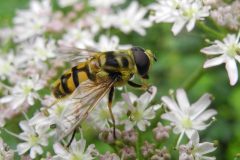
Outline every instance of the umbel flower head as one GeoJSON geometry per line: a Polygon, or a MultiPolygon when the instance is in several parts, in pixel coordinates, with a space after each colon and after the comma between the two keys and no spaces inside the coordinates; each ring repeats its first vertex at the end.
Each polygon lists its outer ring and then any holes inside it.
{"type": "Polygon", "coordinates": [[[191,138],[188,144],[184,145],[180,145],[179,150],[180,155],[179,156],[179,160],[214,160],[217,158],[213,157],[205,156],[205,154],[207,154],[217,149],[215,148],[213,143],[207,142],[200,143],[200,141],[199,134],[196,132],[195,131],[191,138]]]}
{"type": "Polygon", "coordinates": [[[176,92],[176,96],[177,102],[173,99],[167,96],[163,96],[162,99],[163,102],[167,107],[170,111],[166,113],[164,113],[161,117],[166,120],[170,121],[174,127],[173,132],[177,134],[181,133],[181,135],[186,134],[189,138],[193,135],[194,131],[198,131],[206,129],[209,125],[211,123],[206,123],[209,119],[217,113],[214,109],[210,109],[206,110],[209,105],[210,105],[211,101],[211,95],[207,93],[202,96],[198,101],[192,104],[190,104],[185,91],[182,89],[178,89],[176,92]]]}
{"type": "Polygon", "coordinates": [[[238,35],[238,36],[230,34],[229,34],[221,41],[217,40],[213,42],[213,45],[204,48],[200,51],[207,55],[212,56],[218,56],[211,59],[208,59],[204,64],[204,68],[207,68],[219,65],[223,63],[225,63],[225,67],[227,71],[230,82],[231,85],[235,85],[237,83],[238,77],[238,71],[236,61],[239,62],[240,62],[240,41],[239,43],[240,35],[240,31],[238,35]]]}
{"type": "Polygon", "coordinates": [[[158,105],[149,106],[150,103],[155,96],[157,91],[157,88],[155,87],[151,87],[150,89],[152,93],[146,92],[139,97],[139,98],[135,95],[132,93],[125,93],[122,95],[124,100],[125,100],[129,108],[127,112],[130,113],[130,119],[129,119],[124,122],[125,124],[125,129],[128,130],[132,129],[135,125],[136,126],[142,131],[145,131],[147,126],[150,126],[151,123],[149,121],[155,117],[155,113],[160,107],[160,105],[156,104],[158,105]]]}
{"type": "Polygon", "coordinates": [[[187,29],[187,31],[191,31],[194,27],[197,20],[204,20],[205,17],[209,16],[209,12],[210,6],[204,6],[202,2],[203,1],[195,0],[167,0],[169,1],[163,0],[158,0],[158,3],[150,6],[151,9],[154,10],[154,15],[150,16],[150,19],[158,23],[160,22],[173,23],[172,31],[174,35],[176,35],[182,30],[185,25],[187,29]]]}

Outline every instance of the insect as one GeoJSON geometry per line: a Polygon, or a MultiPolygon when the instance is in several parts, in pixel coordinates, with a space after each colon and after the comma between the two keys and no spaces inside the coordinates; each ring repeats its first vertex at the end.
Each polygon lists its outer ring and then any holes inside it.
{"type": "Polygon", "coordinates": [[[119,86],[123,86],[127,84],[133,87],[142,89],[147,90],[148,86],[145,79],[148,79],[148,72],[151,65],[154,60],[156,61],[155,57],[150,50],[145,50],[139,47],[133,47],[126,50],[121,50],[102,52],[77,49],[72,52],[78,52],[71,58],[75,61],[78,61],[78,64],[73,67],[65,72],[54,84],[52,90],[53,94],[57,100],[61,100],[67,98],[74,99],[74,105],[72,105],[71,111],[67,114],[65,118],[71,123],[71,127],[64,130],[64,133],[61,137],[63,138],[73,132],[87,116],[89,113],[105,95],[108,95],[108,106],[113,124],[114,135],[115,137],[115,121],[114,116],[112,112],[112,104],[114,93],[114,88],[119,86]],[[142,81],[142,84],[138,84],[130,80],[134,75],[138,75],[142,81]]]}

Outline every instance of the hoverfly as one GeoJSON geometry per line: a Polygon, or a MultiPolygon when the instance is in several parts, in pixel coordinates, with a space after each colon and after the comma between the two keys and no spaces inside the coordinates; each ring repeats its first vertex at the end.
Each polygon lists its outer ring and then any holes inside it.
{"type": "Polygon", "coordinates": [[[133,47],[126,50],[121,50],[102,52],[80,49],[75,48],[68,52],[75,53],[71,59],[78,62],[75,66],[65,72],[53,85],[52,92],[57,101],[61,100],[65,98],[69,98],[74,99],[74,103],[72,107],[70,113],[69,111],[65,117],[71,124],[71,127],[64,129],[63,134],[60,139],[61,139],[73,132],[74,135],[75,130],[80,124],[86,118],[89,113],[98,103],[104,96],[108,94],[108,106],[112,121],[113,125],[114,135],[115,137],[115,123],[114,116],[112,112],[112,102],[114,94],[114,88],[119,86],[123,86],[127,84],[133,87],[142,89],[147,90],[148,86],[145,80],[148,79],[148,72],[151,65],[154,60],[156,61],[156,59],[150,50],[145,50],[139,47],[133,47]],[[139,75],[142,81],[142,84],[138,84],[130,80],[134,75],[139,75]]]}

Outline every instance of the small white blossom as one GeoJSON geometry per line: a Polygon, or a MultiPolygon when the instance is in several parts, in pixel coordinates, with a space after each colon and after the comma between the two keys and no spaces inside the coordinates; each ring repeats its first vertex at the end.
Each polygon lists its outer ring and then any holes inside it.
{"type": "Polygon", "coordinates": [[[109,37],[105,35],[101,35],[99,39],[99,42],[94,45],[96,47],[93,47],[98,49],[98,50],[103,52],[108,51],[112,51],[120,49],[126,49],[130,47],[130,45],[120,45],[119,42],[119,38],[117,36],[113,36],[109,37]]]}
{"type": "Polygon", "coordinates": [[[206,129],[210,124],[205,122],[209,120],[209,119],[217,113],[214,109],[210,109],[206,110],[209,105],[210,105],[211,101],[211,95],[206,93],[196,102],[191,105],[190,104],[185,91],[182,89],[178,89],[176,92],[176,96],[177,102],[173,99],[169,97],[165,96],[161,97],[162,100],[170,111],[161,115],[162,118],[171,122],[174,127],[173,130],[174,133],[177,134],[181,133],[181,135],[186,134],[189,138],[193,135],[194,131],[198,131],[206,129]]]}
{"type": "Polygon", "coordinates": [[[180,145],[179,148],[180,155],[179,156],[179,160],[214,160],[217,158],[213,157],[205,156],[205,154],[207,154],[217,149],[215,148],[213,143],[207,142],[199,143],[200,141],[199,134],[197,132],[193,132],[195,133],[191,136],[189,143],[185,145],[180,145]]]}
{"type": "Polygon", "coordinates": [[[43,88],[43,84],[41,80],[40,81],[38,76],[35,76],[35,77],[22,80],[23,81],[19,80],[19,81],[14,87],[10,89],[11,94],[3,97],[0,99],[0,103],[6,103],[14,110],[25,103],[26,103],[29,105],[33,105],[34,103],[34,99],[38,99],[39,97],[37,91],[43,88]]]}
{"type": "Polygon", "coordinates": [[[204,6],[202,1],[196,0],[171,0],[167,1],[163,0],[158,0],[158,4],[153,4],[149,7],[154,10],[155,14],[150,17],[150,19],[158,23],[160,22],[173,23],[172,32],[176,35],[182,30],[185,25],[186,25],[187,31],[191,31],[194,27],[197,20],[204,20],[205,17],[209,16],[209,12],[210,6],[204,6]]]}
{"type": "Polygon", "coordinates": [[[53,58],[55,56],[54,51],[56,49],[54,40],[49,40],[48,42],[42,37],[38,37],[33,41],[24,43],[21,47],[22,49],[22,53],[29,55],[28,60],[32,59],[36,62],[41,61],[45,61],[49,58],[53,58]]]}
{"type": "MultiPolygon", "coordinates": [[[[36,125],[36,128],[39,129],[43,127],[51,128],[55,130],[52,130],[51,134],[55,135],[56,138],[60,138],[64,133],[66,130],[72,127],[71,120],[70,122],[71,116],[74,114],[69,114],[73,111],[71,107],[73,104],[70,102],[72,101],[61,101],[56,104],[52,106],[48,109],[46,111],[44,107],[43,107],[43,111],[42,113],[38,113],[32,118],[31,125],[36,125]]],[[[51,104],[49,104],[45,107],[47,107],[51,104]]]]}
{"type": "Polygon", "coordinates": [[[220,0],[215,0],[216,1],[215,4],[213,3],[212,5],[215,5],[216,7],[217,8],[212,11],[211,12],[211,16],[219,25],[227,27],[233,30],[239,30],[240,24],[240,19],[239,21],[240,15],[240,1],[232,1],[232,3],[231,4],[227,3],[227,4],[220,0]]]}
{"type": "Polygon", "coordinates": [[[216,40],[211,46],[203,48],[201,51],[202,52],[205,54],[212,56],[219,56],[208,60],[204,63],[204,68],[212,67],[215,66],[225,63],[225,67],[227,71],[230,82],[231,85],[235,85],[237,83],[238,79],[238,73],[237,62],[240,62],[240,41],[239,43],[240,38],[240,34],[237,35],[239,36],[228,34],[223,40],[223,41],[216,40]]]}
{"type": "Polygon", "coordinates": [[[51,17],[51,8],[50,1],[48,0],[44,0],[40,1],[36,0],[32,0],[30,3],[30,9],[28,10],[21,10],[17,11],[17,15],[14,19],[13,21],[14,25],[14,37],[17,42],[25,40],[34,36],[43,34],[44,33],[49,22],[51,17]]]}
{"type": "Polygon", "coordinates": [[[114,14],[112,9],[110,8],[107,9],[103,8],[99,8],[101,9],[96,9],[96,11],[91,13],[87,15],[86,15],[85,19],[80,21],[80,23],[83,23],[83,25],[87,25],[88,29],[89,27],[91,31],[95,33],[99,32],[101,28],[106,29],[108,29],[113,26],[116,20],[115,18],[115,14],[114,14]]]}
{"type": "Polygon", "coordinates": [[[13,54],[11,53],[8,54],[0,57],[0,79],[3,80],[4,80],[10,76],[12,76],[15,70],[14,64],[14,60],[15,58],[13,54]]]}
{"type": "Polygon", "coordinates": [[[92,47],[94,45],[93,36],[94,36],[89,30],[83,29],[80,27],[71,27],[73,28],[69,28],[66,34],[63,35],[63,39],[59,41],[60,45],[62,44],[68,46],[72,46],[83,49],[85,48],[92,47]]]}
{"type": "Polygon", "coordinates": [[[74,140],[71,144],[69,148],[70,149],[67,149],[60,144],[58,143],[54,144],[53,148],[56,155],[51,159],[54,160],[91,160],[95,159],[97,154],[98,154],[95,148],[94,144],[92,144],[88,146],[86,146],[86,141],[85,139],[81,139],[78,141],[74,140]]]}
{"type": "Polygon", "coordinates": [[[150,122],[149,121],[155,117],[155,114],[156,110],[160,108],[160,105],[157,105],[149,106],[150,103],[155,96],[157,91],[157,88],[155,87],[151,87],[150,89],[152,93],[146,92],[139,97],[139,98],[135,95],[132,93],[126,93],[122,94],[122,95],[128,106],[128,111],[126,112],[130,113],[130,118],[126,120],[125,121],[125,129],[128,130],[132,129],[135,125],[136,126],[142,131],[145,131],[147,126],[150,126],[150,122]]]}
{"type": "Polygon", "coordinates": [[[21,121],[19,124],[21,129],[24,131],[17,136],[17,137],[26,142],[20,143],[17,146],[17,150],[20,155],[24,154],[25,153],[29,150],[30,150],[30,156],[31,158],[35,158],[37,155],[38,153],[39,155],[43,154],[43,151],[42,146],[47,146],[48,144],[48,133],[47,135],[48,128],[43,128],[43,127],[40,129],[39,130],[29,124],[29,121],[21,121]]]}
{"type": "MultiPolygon", "coordinates": [[[[104,98],[97,106],[92,112],[89,116],[89,119],[90,117],[92,124],[93,122],[94,127],[98,128],[102,130],[108,128],[110,128],[110,126],[109,122],[112,123],[112,121],[110,113],[107,102],[107,98],[104,98]]],[[[119,119],[121,115],[123,112],[121,109],[120,104],[119,106],[118,103],[112,107],[112,111],[115,119],[115,123],[116,125],[119,124],[119,119]]]]}
{"type": "Polygon", "coordinates": [[[128,7],[126,10],[122,10],[118,12],[115,18],[114,26],[119,29],[126,34],[132,31],[134,31],[138,33],[143,36],[146,34],[145,28],[147,28],[151,26],[151,22],[149,20],[145,19],[144,18],[147,12],[147,9],[139,6],[138,2],[137,1],[133,1],[128,7]]]}

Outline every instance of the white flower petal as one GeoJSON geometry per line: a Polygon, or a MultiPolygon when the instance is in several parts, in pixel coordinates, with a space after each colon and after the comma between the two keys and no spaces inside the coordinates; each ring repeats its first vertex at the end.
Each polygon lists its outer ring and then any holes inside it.
{"type": "Polygon", "coordinates": [[[192,136],[191,139],[191,140],[193,144],[193,145],[197,145],[198,144],[200,140],[199,135],[197,131],[195,131],[192,136]]]}
{"type": "Polygon", "coordinates": [[[186,27],[188,32],[189,32],[193,29],[195,25],[196,19],[192,18],[194,19],[191,19],[188,23],[186,27]]]}
{"type": "Polygon", "coordinates": [[[30,133],[33,133],[34,132],[32,127],[30,126],[29,125],[28,121],[21,121],[19,124],[19,125],[23,131],[30,133]]]}
{"type": "Polygon", "coordinates": [[[188,129],[186,130],[185,131],[185,132],[188,138],[190,139],[196,131],[195,129],[188,129]]]}
{"type": "Polygon", "coordinates": [[[206,47],[202,49],[201,50],[202,53],[209,55],[216,55],[223,54],[224,53],[224,49],[223,51],[218,45],[211,45],[213,46],[206,47]]]}
{"type": "Polygon", "coordinates": [[[209,106],[211,102],[211,97],[213,97],[209,94],[207,93],[202,96],[201,97],[198,101],[193,104],[192,105],[190,109],[190,114],[191,114],[193,119],[194,119],[198,116],[209,106]]]}
{"type": "Polygon", "coordinates": [[[171,30],[172,30],[173,34],[176,35],[181,31],[184,26],[186,22],[187,21],[179,20],[175,22],[171,30]]]}
{"type": "Polygon", "coordinates": [[[181,112],[178,106],[175,101],[166,96],[163,96],[161,99],[167,106],[171,111],[175,111],[176,112],[181,113],[181,112]]]}
{"type": "Polygon", "coordinates": [[[0,99],[0,103],[8,103],[14,99],[14,96],[8,95],[10,96],[5,96],[0,99]]]}
{"type": "Polygon", "coordinates": [[[54,152],[57,154],[61,155],[65,155],[66,154],[67,156],[68,153],[62,145],[58,143],[55,143],[53,146],[54,152]]]}
{"type": "Polygon", "coordinates": [[[209,59],[205,62],[203,67],[206,68],[207,68],[219,65],[225,62],[225,60],[224,56],[220,56],[218,57],[214,57],[216,58],[209,59]]]}
{"type": "Polygon", "coordinates": [[[29,143],[25,142],[23,143],[21,143],[17,145],[17,150],[19,154],[20,155],[21,155],[27,152],[31,147],[29,143]]]}
{"type": "Polygon", "coordinates": [[[240,55],[236,55],[235,58],[240,64],[240,55]]]}
{"type": "Polygon", "coordinates": [[[236,84],[238,79],[238,71],[236,63],[234,59],[230,58],[226,61],[226,66],[225,66],[227,71],[230,82],[230,83],[232,86],[236,84]]]}
{"type": "Polygon", "coordinates": [[[42,148],[39,146],[35,146],[31,148],[30,153],[30,157],[34,159],[38,153],[39,154],[41,155],[43,152],[42,148]]]}
{"type": "Polygon", "coordinates": [[[157,92],[157,88],[154,86],[153,86],[150,88],[149,89],[152,93],[147,92],[147,91],[139,97],[140,102],[141,100],[142,105],[147,107],[152,100],[155,96],[157,92]]]}
{"type": "Polygon", "coordinates": [[[216,151],[216,146],[215,148],[213,143],[205,142],[204,143],[200,143],[197,150],[198,150],[199,153],[203,155],[204,154],[206,154],[214,151],[215,149],[216,151]]]}
{"type": "Polygon", "coordinates": [[[179,89],[176,91],[176,95],[177,101],[179,105],[179,106],[183,112],[186,112],[190,106],[190,104],[188,100],[188,98],[185,91],[183,89],[179,89]]]}
{"type": "Polygon", "coordinates": [[[202,114],[195,118],[195,121],[199,121],[203,122],[208,120],[212,117],[217,114],[217,111],[213,109],[208,109],[210,110],[207,110],[203,112],[202,113],[202,114]]]}

